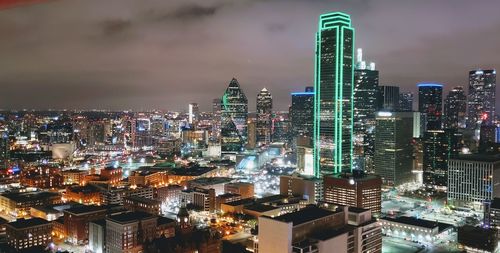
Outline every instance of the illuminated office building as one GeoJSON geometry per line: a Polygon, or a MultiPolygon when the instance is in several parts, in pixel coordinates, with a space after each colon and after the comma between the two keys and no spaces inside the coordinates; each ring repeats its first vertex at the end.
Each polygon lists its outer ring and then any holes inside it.
{"type": "Polygon", "coordinates": [[[272,112],[272,96],[270,92],[265,88],[258,93],[257,97],[257,101],[256,105],[257,109],[256,135],[257,143],[262,144],[266,144],[270,143],[271,139],[272,112]]]}
{"type": "Polygon", "coordinates": [[[354,40],[354,29],[351,25],[351,20],[349,15],[339,12],[320,15],[318,31],[316,35],[315,78],[314,134],[314,171],[316,176],[350,170],[352,166],[352,150],[353,98],[353,70],[354,40]]]}
{"type": "Polygon", "coordinates": [[[423,142],[423,183],[430,186],[447,186],[448,164],[449,159],[458,155],[461,149],[462,135],[453,129],[447,129],[445,130],[430,130],[424,133],[423,142]]]}
{"type": "Polygon", "coordinates": [[[488,125],[493,123],[495,115],[495,104],[496,82],[496,70],[475,70],[469,72],[469,80],[468,103],[468,115],[467,126],[468,128],[479,129],[483,121],[488,125]]]}
{"type": "Polygon", "coordinates": [[[305,92],[297,92],[291,93],[291,105],[289,111],[290,120],[291,124],[291,137],[295,138],[302,135],[312,137],[313,129],[313,124],[314,100],[314,96],[313,87],[306,87],[305,92]]]}
{"type": "Polygon", "coordinates": [[[379,85],[379,74],[378,70],[375,70],[375,64],[371,63],[368,67],[366,63],[362,58],[362,49],[357,49],[357,61],[356,68],[354,71],[354,93],[353,97],[354,111],[353,120],[354,154],[358,161],[362,160],[365,165],[366,166],[353,162],[355,166],[359,169],[371,168],[374,151],[375,114],[378,106],[379,85]]]}
{"type": "Polygon", "coordinates": [[[433,84],[423,83],[418,85],[419,91],[419,112],[426,114],[426,130],[437,130],[441,129],[442,119],[442,95],[443,85],[439,84],[433,84]]]}
{"type": "Polygon", "coordinates": [[[444,105],[444,128],[451,128],[455,129],[460,128],[465,128],[465,119],[466,113],[467,99],[462,86],[458,86],[450,90],[445,100],[444,105]]]}
{"type": "Polygon", "coordinates": [[[247,135],[248,104],[248,101],[237,80],[234,77],[231,81],[222,98],[222,105],[221,114],[222,118],[221,135],[221,148],[223,153],[231,152],[232,153],[241,151],[243,146],[246,141],[247,135]]]}
{"type": "Polygon", "coordinates": [[[414,111],[413,110],[413,103],[414,97],[413,93],[409,92],[400,92],[399,97],[399,111],[408,112],[414,111]]]}
{"type": "Polygon", "coordinates": [[[398,111],[399,109],[399,97],[400,95],[398,86],[390,86],[386,85],[384,86],[380,86],[379,89],[379,111],[398,111]]]}
{"type": "Polygon", "coordinates": [[[189,124],[193,124],[193,122],[198,120],[199,116],[199,107],[197,103],[190,103],[188,107],[188,120],[189,124]]]}
{"type": "Polygon", "coordinates": [[[374,164],[374,169],[376,174],[381,176],[384,184],[394,186],[398,186],[402,184],[412,181],[412,174],[413,162],[412,158],[413,154],[413,148],[412,144],[413,138],[413,112],[378,112],[376,119],[375,145],[374,164]]]}

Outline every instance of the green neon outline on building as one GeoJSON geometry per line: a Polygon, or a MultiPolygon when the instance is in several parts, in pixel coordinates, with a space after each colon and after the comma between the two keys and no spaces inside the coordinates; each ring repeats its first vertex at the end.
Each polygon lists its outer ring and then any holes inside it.
{"type": "Polygon", "coordinates": [[[354,86],[353,82],[354,78],[354,46],[355,32],[351,24],[350,16],[341,12],[334,12],[320,15],[316,37],[315,68],[314,82],[315,84],[313,144],[314,146],[314,177],[321,177],[320,151],[321,149],[321,136],[320,125],[321,105],[320,101],[321,97],[321,74],[322,44],[322,32],[326,30],[331,30],[335,29],[336,38],[335,39],[335,76],[333,80],[335,83],[334,88],[333,107],[333,136],[331,136],[334,143],[332,158],[334,166],[332,173],[338,173],[346,169],[342,166],[349,166],[348,170],[352,170],[353,134],[353,117],[354,113],[353,102],[354,86]],[[344,117],[344,105],[345,101],[344,94],[344,43],[346,30],[352,31],[352,48],[350,77],[350,96],[347,102],[350,107],[350,116],[348,129],[350,138],[348,160],[348,164],[342,162],[345,155],[342,149],[342,144],[345,128],[343,119],[344,117]]]}

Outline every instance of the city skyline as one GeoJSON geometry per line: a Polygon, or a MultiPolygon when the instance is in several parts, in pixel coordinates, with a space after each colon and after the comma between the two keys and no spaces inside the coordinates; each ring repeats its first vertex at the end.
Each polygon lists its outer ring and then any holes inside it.
{"type": "Polygon", "coordinates": [[[0,54],[3,58],[0,68],[0,78],[4,89],[0,98],[0,109],[85,109],[140,110],[153,109],[186,110],[188,103],[197,102],[201,110],[207,112],[213,98],[219,97],[232,77],[236,77],[250,100],[249,108],[255,108],[255,97],[262,88],[267,88],[273,95],[276,110],[286,110],[290,103],[290,92],[296,92],[313,83],[313,68],[315,19],[319,14],[329,11],[341,10],[350,13],[358,30],[355,48],[362,47],[369,60],[376,62],[381,85],[399,85],[402,91],[416,91],[417,82],[436,82],[444,84],[444,95],[454,86],[468,86],[468,72],[476,68],[495,69],[500,63],[490,52],[495,50],[500,40],[493,31],[500,20],[494,13],[496,2],[485,0],[483,5],[459,0],[453,11],[448,11],[446,1],[430,1],[415,3],[403,3],[396,1],[379,1],[376,5],[369,1],[332,2],[328,1],[240,1],[236,3],[225,1],[170,1],[166,3],[147,1],[140,7],[131,1],[108,1],[104,6],[96,1],[59,0],[0,10],[0,54]],[[481,35],[482,40],[476,40],[474,34],[481,35]],[[420,18],[423,10],[427,18],[420,18]],[[281,15],[272,15],[278,9],[281,15]]]}

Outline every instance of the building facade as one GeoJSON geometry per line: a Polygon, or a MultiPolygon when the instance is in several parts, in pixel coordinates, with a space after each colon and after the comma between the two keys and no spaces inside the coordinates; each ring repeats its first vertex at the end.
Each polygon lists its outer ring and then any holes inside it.
{"type": "Polygon", "coordinates": [[[426,114],[426,130],[438,130],[442,128],[442,95],[443,85],[439,84],[431,84],[423,83],[418,85],[419,93],[419,112],[426,114]]]}
{"type": "Polygon", "coordinates": [[[374,167],[375,173],[381,176],[384,184],[396,186],[412,181],[412,169],[413,165],[412,161],[413,151],[413,113],[409,112],[378,112],[376,119],[375,148],[374,161],[374,167]]]}
{"type": "Polygon", "coordinates": [[[256,106],[257,112],[256,119],[256,138],[257,144],[269,144],[271,141],[272,114],[272,108],[273,104],[272,97],[271,93],[264,87],[257,96],[256,106]]]}
{"type": "Polygon", "coordinates": [[[468,114],[467,125],[468,128],[479,129],[479,128],[484,120],[488,126],[490,124],[495,120],[495,109],[496,101],[495,103],[496,91],[496,70],[474,70],[469,72],[469,78],[468,103],[467,107],[468,109],[467,116],[468,114]]]}
{"type": "Polygon", "coordinates": [[[483,206],[486,201],[490,201],[496,197],[500,197],[500,157],[497,155],[461,155],[449,160],[448,165],[448,187],[447,198],[449,203],[454,205],[473,208],[479,210],[483,209],[483,206]]]}
{"type": "Polygon", "coordinates": [[[450,90],[445,100],[444,107],[444,128],[451,128],[456,129],[465,127],[467,100],[463,87],[458,86],[450,90]]]}
{"type": "Polygon", "coordinates": [[[351,24],[350,15],[338,12],[320,15],[319,25],[316,37],[315,76],[314,134],[314,172],[316,176],[350,170],[352,163],[352,131],[353,97],[354,29],[351,24]]]}

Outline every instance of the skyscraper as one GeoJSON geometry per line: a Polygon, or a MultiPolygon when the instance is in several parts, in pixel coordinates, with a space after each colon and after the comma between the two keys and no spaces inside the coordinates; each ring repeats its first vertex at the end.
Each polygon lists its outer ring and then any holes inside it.
{"type": "Polygon", "coordinates": [[[390,86],[384,85],[386,86],[379,86],[379,110],[382,111],[398,111],[399,109],[399,87],[397,86],[390,86]]]}
{"type": "Polygon", "coordinates": [[[409,92],[400,92],[399,97],[399,111],[408,112],[414,111],[413,110],[413,101],[414,97],[413,93],[409,92]]]}
{"type": "Polygon", "coordinates": [[[199,116],[199,108],[197,103],[190,103],[188,107],[188,120],[189,124],[193,124],[194,121],[198,120],[199,116]]]}
{"type": "Polygon", "coordinates": [[[461,148],[462,135],[454,129],[448,129],[444,130],[430,130],[424,133],[423,142],[423,180],[424,184],[432,186],[446,186],[448,178],[448,160],[458,154],[461,148]]]}
{"type": "Polygon", "coordinates": [[[450,90],[445,100],[444,105],[444,128],[451,128],[455,129],[460,128],[465,128],[465,119],[466,113],[467,99],[462,86],[458,86],[450,90]]]}
{"type": "Polygon", "coordinates": [[[398,186],[404,183],[410,182],[412,178],[412,171],[413,164],[412,160],[413,150],[412,144],[413,132],[413,113],[409,112],[378,112],[376,119],[375,146],[374,165],[375,173],[381,176],[384,184],[389,185],[398,186]]]}
{"type": "Polygon", "coordinates": [[[214,98],[212,104],[212,136],[211,134],[212,139],[217,140],[220,135],[221,127],[221,118],[222,102],[221,98],[214,98]]]}
{"type": "Polygon", "coordinates": [[[361,165],[354,163],[359,169],[371,168],[373,158],[374,146],[375,114],[378,108],[379,88],[379,74],[378,70],[375,70],[375,63],[371,63],[368,68],[362,57],[362,49],[357,49],[357,61],[356,68],[354,71],[354,93],[353,97],[354,109],[353,127],[354,143],[354,154],[358,161],[361,159],[365,166],[361,167],[361,165]]]}
{"type": "Polygon", "coordinates": [[[248,101],[237,80],[234,77],[231,81],[222,98],[222,115],[221,138],[222,152],[233,152],[240,151],[242,146],[246,142],[247,134],[248,105],[248,101]]]}
{"type": "Polygon", "coordinates": [[[291,124],[291,137],[294,138],[301,135],[312,137],[313,130],[313,126],[314,96],[313,87],[308,87],[305,92],[297,92],[291,93],[291,105],[289,111],[290,120],[291,124]]]}
{"type": "Polygon", "coordinates": [[[314,166],[315,176],[319,177],[322,174],[329,174],[350,170],[352,165],[351,157],[352,153],[353,93],[353,79],[354,29],[351,25],[351,20],[349,15],[337,12],[320,15],[316,38],[315,73],[315,96],[314,119],[314,166]]]}
{"type": "Polygon", "coordinates": [[[268,144],[271,140],[271,129],[272,121],[271,123],[272,111],[272,96],[270,92],[264,87],[257,96],[257,101],[256,105],[257,109],[256,135],[257,143],[260,144],[268,144]]]}
{"type": "Polygon", "coordinates": [[[419,91],[419,112],[426,114],[426,130],[437,130],[441,129],[442,117],[442,95],[443,85],[439,84],[433,84],[423,83],[418,85],[419,91]]]}
{"type": "Polygon", "coordinates": [[[488,125],[492,124],[495,114],[495,102],[496,80],[496,70],[474,70],[469,72],[469,80],[468,103],[468,115],[467,126],[468,128],[479,129],[483,121],[488,125]]]}

